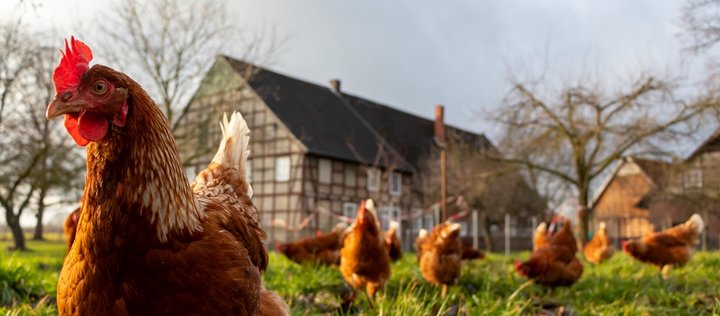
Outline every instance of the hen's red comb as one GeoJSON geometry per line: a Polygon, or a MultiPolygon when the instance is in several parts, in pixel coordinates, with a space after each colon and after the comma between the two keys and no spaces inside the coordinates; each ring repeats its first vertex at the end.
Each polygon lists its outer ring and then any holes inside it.
{"type": "Polygon", "coordinates": [[[65,51],[60,50],[63,56],[53,74],[53,81],[55,86],[56,94],[58,95],[70,89],[78,86],[83,73],[89,69],[89,63],[92,59],[92,51],[86,44],[79,40],[76,40],[73,35],[69,43],[65,39],[65,51]]]}

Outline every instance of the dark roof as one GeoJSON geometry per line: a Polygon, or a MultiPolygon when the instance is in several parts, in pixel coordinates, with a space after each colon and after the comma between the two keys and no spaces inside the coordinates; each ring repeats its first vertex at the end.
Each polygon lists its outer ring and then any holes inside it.
{"type": "Polygon", "coordinates": [[[633,155],[632,159],[655,184],[659,184],[660,180],[661,182],[666,172],[671,166],[669,163],[661,161],[647,159],[635,157],[633,155]]]}
{"type": "Polygon", "coordinates": [[[703,144],[698,147],[685,161],[690,161],[703,153],[720,151],[720,127],[709,137],[703,143],[703,144]]]}
{"type": "MultiPolygon", "coordinates": [[[[290,130],[308,149],[313,154],[386,167],[391,166],[404,171],[423,169],[423,162],[433,145],[433,121],[423,118],[362,98],[345,93],[337,93],[332,88],[318,85],[287,76],[228,57],[223,56],[237,72],[245,77],[250,74],[248,82],[253,89],[290,130]]],[[[448,135],[460,135],[468,143],[475,144],[480,148],[493,147],[483,135],[479,135],[448,126],[448,135]]]]}

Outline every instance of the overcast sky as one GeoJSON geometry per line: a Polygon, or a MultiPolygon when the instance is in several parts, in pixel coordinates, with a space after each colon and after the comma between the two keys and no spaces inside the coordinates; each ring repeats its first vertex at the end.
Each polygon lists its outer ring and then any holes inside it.
{"type": "MultiPolygon", "coordinates": [[[[332,78],[341,78],[344,91],[430,118],[437,103],[446,105],[446,118],[452,124],[495,138],[498,131],[484,119],[483,113],[497,107],[508,89],[509,72],[534,75],[545,69],[546,77],[559,81],[567,81],[589,69],[598,74],[604,83],[612,85],[641,69],[662,70],[669,68],[676,72],[697,75],[698,62],[688,62],[681,52],[682,43],[678,36],[681,1],[625,0],[588,1],[582,0],[547,0],[421,1],[415,0],[365,1],[309,0],[297,1],[265,0],[230,1],[238,24],[252,28],[272,25],[281,33],[291,37],[283,52],[270,68],[288,75],[321,84],[332,78]]],[[[40,29],[54,27],[64,36],[83,32],[72,28],[78,21],[91,21],[93,16],[111,2],[84,0],[75,1],[35,0],[19,5],[17,1],[0,0],[0,11],[7,18],[25,12],[24,21],[30,27],[40,29]],[[29,9],[27,3],[37,3],[36,9],[29,9]]]]}
{"type": "MultiPolygon", "coordinates": [[[[446,104],[448,122],[473,131],[487,133],[493,138],[498,132],[483,119],[483,111],[497,107],[507,91],[510,70],[521,75],[538,75],[544,68],[548,77],[564,81],[589,69],[611,83],[643,69],[672,69],[683,72],[678,25],[682,1],[624,1],[544,0],[428,1],[406,0],[382,1],[348,1],[318,0],[291,1],[271,0],[230,1],[237,23],[252,29],[273,26],[282,34],[290,34],[290,39],[283,52],[270,68],[285,74],[324,85],[331,78],[341,78],[345,91],[430,118],[436,103],[446,104]]],[[[39,28],[56,27],[63,35],[78,34],[73,28],[77,21],[89,20],[110,1],[77,1],[35,0],[38,6],[25,14],[24,23],[39,28]]],[[[19,12],[17,1],[1,1],[0,12],[19,12]]]]}

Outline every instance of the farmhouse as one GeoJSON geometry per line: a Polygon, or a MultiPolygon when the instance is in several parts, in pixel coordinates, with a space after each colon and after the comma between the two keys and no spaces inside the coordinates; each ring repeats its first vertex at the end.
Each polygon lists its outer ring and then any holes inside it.
{"type": "MultiPolygon", "coordinates": [[[[322,86],[293,78],[225,56],[219,56],[189,103],[177,134],[179,150],[186,166],[186,172],[190,178],[208,164],[216,147],[215,141],[221,137],[217,123],[224,112],[241,111],[251,128],[250,178],[254,191],[253,199],[261,213],[261,220],[269,236],[270,242],[291,240],[318,230],[328,230],[344,217],[354,217],[359,201],[369,197],[375,199],[382,225],[385,229],[392,218],[399,221],[402,240],[409,246],[420,228],[430,228],[438,222],[438,214],[428,208],[435,202],[426,197],[422,177],[437,146],[435,129],[442,129],[450,141],[461,142],[471,150],[495,150],[486,137],[443,124],[441,116],[433,121],[343,92],[340,80],[332,80],[329,86],[322,86]]],[[[469,225],[464,223],[464,234],[468,233],[469,225]]],[[[456,208],[449,207],[449,212],[459,212],[456,208]]]]}
{"type": "Polygon", "coordinates": [[[663,162],[629,156],[622,159],[598,190],[594,198],[593,207],[594,218],[592,227],[596,227],[603,220],[606,224],[608,233],[617,243],[618,239],[637,238],[653,231],[654,227],[649,218],[649,210],[637,204],[648,194],[660,186],[664,176],[671,165],[663,162]]]}
{"type": "Polygon", "coordinates": [[[623,239],[640,237],[648,233],[665,229],[684,222],[694,213],[702,215],[706,222],[706,233],[702,239],[703,246],[714,248],[720,247],[720,185],[720,128],[683,161],[673,164],[634,157],[626,157],[621,160],[616,168],[597,191],[593,205],[594,216],[593,225],[605,220],[610,235],[616,241],[623,239]]]}

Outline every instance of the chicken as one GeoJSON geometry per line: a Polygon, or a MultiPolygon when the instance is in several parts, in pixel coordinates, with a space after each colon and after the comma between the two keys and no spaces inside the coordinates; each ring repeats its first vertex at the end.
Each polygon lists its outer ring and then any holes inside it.
{"type": "Polygon", "coordinates": [[[703,219],[700,215],[694,213],[687,222],[665,230],[647,235],[639,239],[627,241],[623,242],[623,251],[640,261],[655,265],[662,269],[663,275],[667,275],[672,267],[685,264],[690,260],[698,243],[705,226],[703,219]]]}
{"type": "Polygon", "coordinates": [[[473,247],[470,243],[463,241],[462,244],[462,250],[461,259],[464,260],[476,260],[483,259],[485,255],[479,250],[473,247]]]}
{"type": "Polygon", "coordinates": [[[396,221],[390,221],[390,225],[389,229],[385,232],[384,237],[385,244],[387,248],[390,257],[392,261],[396,261],[402,258],[402,246],[400,240],[397,235],[397,230],[400,224],[396,221]]]}
{"type": "Polygon", "coordinates": [[[536,250],[548,245],[549,241],[549,237],[551,236],[548,232],[547,228],[547,224],[545,222],[541,222],[537,227],[534,233],[533,238],[533,250],[536,250]]]}
{"type": "Polygon", "coordinates": [[[378,289],[382,288],[391,275],[389,254],[384,243],[376,217],[373,200],[369,199],[366,201],[362,201],[359,207],[355,221],[349,228],[343,240],[343,246],[341,253],[340,271],[348,284],[355,289],[365,290],[369,297],[374,298],[378,289]]]}
{"type": "Polygon", "coordinates": [[[595,264],[599,264],[606,260],[610,259],[614,253],[614,250],[607,235],[606,226],[605,222],[601,222],[595,235],[591,241],[584,246],[583,253],[586,259],[590,262],[595,264]]]}
{"type": "Polygon", "coordinates": [[[240,113],[233,114],[229,122],[226,116],[221,124],[223,139],[210,165],[197,176],[192,186],[187,181],[169,125],[163,114],[139,84],[123,73],[101,65],[88,66],[92,56],[91,48],[72,37],[53,76],[57,96],[48,106],[46,115],[49,120],[64,114],[66,130],[79,146],[87,146],[86,182],[75,241],[64,262],[57,286],[57,307],[60,315],[287,315],[287,306],[275,293],[265,289],[261,275],[268,266],[268,255],[263,242],[266,235],[260,224],[258,212],[251,200],[252,190],[245,177],[245,166],[248,153],[249,130],[240,113]]]}
{"type": "Polygon", "coordinates": [[[327,234],[321,234],[315,237],[308,237],[289,243],[281,244],[277,244],[276,250],[281,253],[294,262],[301,264],[308,262],[313,262],[328,265],[338,265],[340,262],[340,250],[342,247],[342,237],[344,233],[345,226],[337,226],[332,231],[327,234]]]}
{"type": "Polygon", "coordinates": [[[516,272],[532,280],[536,283],[550,287],[563,286],[569,286],[575,283],[581,276],[583,271],[583,267],[580,261],[576,258],[577,248],[577,244],[572,232],[570,221],[566,220],[563,226],[550,240],[548,245],[534,250],[530,256],[529,260],[523,263],[516,261],[515,266],[516,272]]]}
{"type": "Polygon", "coordinates": [[[429,234],[420,241],[418,241],[420,250],[419,255],[419,264],[421,273],[425,280],[433,284],[442,286],[442,298],[446,295],[448,285],[453,283],[459,276],[461,271],[462,245],[459,236],[461,225],[456,223],[442,223],[434,227],[434,228],[429,234]]]}
{"type": "Polygon", "coordinates": [[[63,228],[65,236],[67,247],[67,252],[69,252],[71,248],[75,238],[80,211],[82,207],[78,207],[69,214],[64,223],[63,228]]]}

